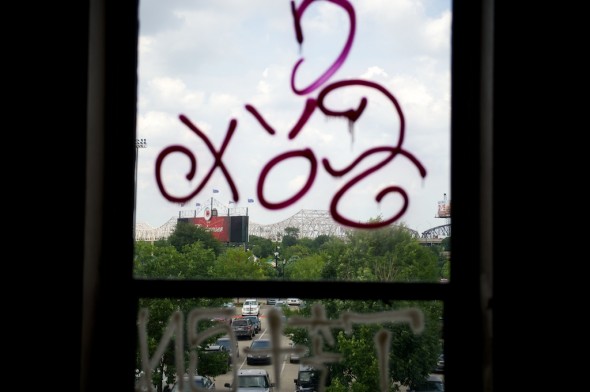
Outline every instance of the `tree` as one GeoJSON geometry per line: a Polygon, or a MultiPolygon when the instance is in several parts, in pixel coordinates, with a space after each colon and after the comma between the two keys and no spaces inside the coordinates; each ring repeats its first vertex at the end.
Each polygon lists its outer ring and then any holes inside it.
{"type": "MultiPolygon", "coordinates": [[[[160,242],[153,244],[146,242],[137,242],[135,247],[134,274],[137,278],[194,279],[212,277],[215,255],[213,249],[206,249],[201,241],[183,245],[182,252],[177,251],[177,248],[166,242],[160,242]]],[[[203,308],[220,307],[225,300],[224,298],[214,299],[168,299],[164,298],[154,299],[140,298],[139,303],[139,309],[147,309],[148,313],[147,334],[148,353],[154,354],[173,313],[179,311],[186,316],[193,308],[203,308]]],[[[161,392],[164,376],[168,383],[173,383],[175,379],[176,368],[174,343],[172,342],[166,348],[162,357],[158,359],[158,364],[152,375],[152,383],[157,386],[157,390],[161,392]]],[[[199,329],[205,329],[213,325],[209,319],[199,323],[199,329]]],[[[188,340],[184,337],[186,344],[184,355],[188,364],[189,351],[188,340]]],[[[142,369],[138,350],[137,357],[137,369],[142,369]]],[[[204,343],[212,343],[215,337],[211,337],[204,343]]],[[[215,372],[218,367],[211,366],[211,371],[215,372]]],[[[207,375],[216,376],[212,373],[207,375]]]]}
{"type": "Polygon", "coordinates": [[[428,247],[421,246],[416,240],[411,240],[400,245],[395,251],[400,267],[400,271],[396,280],[410,282],[427,281],[434,282],[439,280],[438,258],[436,253],[428,247]]]}
{"type": "Polygon", "coordinates": [[[346,241],[329,240],[322,245],[320,250],[325,256],[326,261],[322,275],[323,279],[374,281],[437,281],[439,277],[438,256],[433,250],[422,246],[403,225],[394,225],[379,229],[371,230],[355,230],[348,233],[346,241]]]}
{"type": "Polygon", "coordinates": [[[253,254],[262,259],[270,257],[274,257],[273,253],[275,248],[271,240],[266,238],[258,237],[260,236],[251,235],[249,238],[249,245],[248,243],[249,250],[251,250],[253,254]]]}
{"type": "Polygon", "coordinates": [[[325,261],[321,275],[323,280],[336,280],[338,277],[338,266],[342,260],[342,256],[347,246],[345,242],[339,238],[333,237],[320,246],[320,253],[325,261]]]}
{"type": "Polygon", "coordinates": [[[293,237],[296,239],[298,239],[300,230],[298,229],[300,228],[292,227],[287,227],[284,229],[286,237],[287,236],[293,237]]]}
{"type": "Polygon", "coordinates": [[[280,258],[288,260],[295,260],[311,255],[312,253],[310,249],[300,244],[296,244],[287,248],[281,249],[281,253],[280,258]]]}
{"type": "MultiPolygon", "coordinates": [[[[167,299],[163,298],[153,299],[145,299],[143,298],[139,300],[139,309],[148,309],[147,336],[147,345],[150,358],[160,343],[172,315],[177,311],[179,311],[186,316],[192,309],[197,308],[212,307],[211,300],[203,299],[167,299]]],[[[158,363],[155,370],[152,373],[152,383],[157,387],[157,391],[161,392],[163,387],[164,376],[168,384],[174,383],[176,378],[175,345],[175,336],[166,347],[162,357],[158,358],[158,363]]],[[[190,351],[188,340],[186,337],[186,330],[183,328],[185,347],[183,354],[185,359],[185,370],[187,365],[190,351]]],[[[199,325],[199,330],[203,330],[214,324],[208,320],[204,320],[199,325]]],[[[141,369],[141,360],[138,349],[136,363],[137,369],[141,369]]],[[[212,343],[214,339],[213,337],[207,340],[205,344],[212,343]]],[[[206,374],[214,376],[218,374],[206,374]]]]}
{"type": "Polygon", "coordinates": [[[321,255],[311,255],[300,258],[296,261],[288,263],[285,268],[286,268],[285,275],[293,280],[320,280],[322,271],[324,267],[325,261],[321,255]]]}
{"type": "Polygon", "coordinates": [[[253,254],[249,251],[245,251],[240,248],[231,248],[219,256],[212,270],[213,277],[228,279],[264,279],[275,275],[274,268],[267,263],[255,258],[253,254]]]}
{"type": "Polygon", "coordinates": [[[135,249],[135,268],[134,273],[137,278],[159,278],[182,279],[195,279],[211,277],[212,270],[215,260],[215,256],[213,250],[204,248],[202,242],[196,242],[189,245],[185,245],[181,254],[174,246],[163,244],[158,246],[145,242],[137,242],[135,249]]]}
{"type": "Polygon", "coordinates": [[[282,245],[284,249],[285,249],[296,244],[297,244],[299,235],[299,229],[294,227],[288,227],[284,229],[285,233],[285,234],[282,239],[282,245]]]}
{"type": "Polygon", "coordinates": [[[333,237],[326,235],[319,235],[319,236],[313,239],[313,245],[309,247],[310,249],[318,251],[322,245],[330,240],[333,237]]]}
{"type": "MultiPolygon", "coordinates": [[[[379,379],[379,367],[374,339],[378,331],[383,329],[392,333],[389,348],[389,363],[388,372],[392,391],[399,390],[399,385],[412,385],[424,379],[435,367],[438,356],[442,351],[440,340],[441,326],[442,306],[438,301],[424,302],[401,301],[389,304],[381,301],[360,301],[324,300],[320,302],[324,308],[329,319],[338,319],[343,312],[348,311],[359,313],[375,313],[383,311],[411,308],[418,308],[424,313],[424,331],[415,334],[405,322],[378,322],[354,324],[350,334],[344,330],[336,328],[332,329],[335,340],[333,347],[324,341],[323,351],[341,354],[341,360],[328,364],[332,379],[332,385],[325,390],[329,392],[353,391],[368,392],[380,390],[379,379]]],[[[310,346],[310,338],[307,329],[290,327],[284,331],[291,334],[294,343],[310,346]]],[[[309,307],[301,310],[301,315],[309,317],[311,313],[309,307]]]]}
{"type": "Polygon", "coordinates": [[[187,222],[179,221],[177,224],[175,229],[168,239],[168,243],[169,243],[176,248],[178,252],[182,252],[185,245],[189,245],[199,241],[203,243],[204,248],[208,249],[212,249],[216,256],[220,254],[222,250],[222,243],[214,237],[209,231],[199,226],[191,224],[187,222]]]}
{"type": "Polygon", "coordinates": [[[230,354],[226,351],[218,351],[208,352],[203,349],[198,349],[197,354],[199,359],[198,362],[198,373],[214,377],[218,375],[227,373],[230,367],[230,354]]]}
{"type": "Polygon", "coordinates": [[[450,236],[445,238],[441,241],[441,246],[442,246],[444,251],[451,251],[451,238],[450,236]]]}

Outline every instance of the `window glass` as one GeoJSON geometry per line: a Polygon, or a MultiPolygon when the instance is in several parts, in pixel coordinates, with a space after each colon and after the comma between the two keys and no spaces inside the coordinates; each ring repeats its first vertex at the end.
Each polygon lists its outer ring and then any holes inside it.
{"type": "Polygon", "coordinates": [[[327,280],[346,281],[443,282],[449,279],[450,245],[450,73],[451,1],[296,1],[293,12],[289,0],[211,0],[167,2],[140,0],[135,235],[136,240],[135,277],[141,279],[168,279],[327,280]]]}
{"type": "Polygon", "coordinates": [[[339,385],[348,391],[352,383],[362,383],[363,390],[386,391],[382,384],[407,387],[422,384],[427,380],[444,381],[444,369],[438,368],[438,360],[443,351],[443,304],[439,301],[351,301],[335,299],[309,300],[299,305],[269,305],[265,299],[261,299],[261,330],[253,336],[236,334],[237,328],[218,316],[228,317],[236,325],[240,320],[239,311],[244,299],[231,298],[235,308],[222,307],[229,298],[187,299],[161,298],[154,299],[142,298],[140,302],[141,310],[138,319],[139,343],[137,356],[136,383],[141,391],[146,373],[153,384],[172,384],[178,374],[189,374],[191,370],[214,379],[217,387],[237,383],[241,386],[252,386],[255,378],[267,385],[259,372],[269,372],[271,381],[281,385],[278,391],[295,386],[298,392],[320,386],[339,385]],[[233,351],[229,367],[227,358],[201,354],[202,348],[222,337],[229,337],[239,349],[233,351]],[[270,362],[264,361],[249,363],[249,355],[270,355],[270,362]],[[255,343],[268,341],[273,345],[260,347],[255,343]],[[154,367],[146,366],[151,361],[154,367]]]}
{"type": "Polygon", "coordinates": [[[442,1],[363,1],[213,0],[164,2],[140,1],[136,168],[136,188],[134,278],[141,282],[180,280],[194,284],[195,298],[186,298],[186,285],[175,296],[164,289],[139,299],[136,389],[172,385],[178,376],[196,374],[214,377],[217,389],[237,384],[237,372],[263,367],[273,382],[297,391],[334,385],[335,390],[348,390],[353,383],[363,383],[365,390],[387,390],[394,384],[405,388],[422,384],[432,372],[445,376],[437,361],[443,352],[443,300],[428,300],[345,300],[342,287],[336,287],[335,299],[314,299],[304,284],[291,293],[275,293],[258,283],[309,282],[440,283],[450,280],[450,72],[451,2],[442,1]],[[221,337],[229,338],[237,349],[223,355],[203,355],[205,348],[221,337]],[[254,344],[263,337],[271,340],[270,365],[254,344]],[[260,331],[244,319],[244,315],[260,315],[260,331]],[[236,286],[228,288],[228,281],[244,281],[236,298],[236,286]],[[289,363],[282,371],[276,363],[289,363]],[[305,380],[310,371],[317,376],[305,380]]]}

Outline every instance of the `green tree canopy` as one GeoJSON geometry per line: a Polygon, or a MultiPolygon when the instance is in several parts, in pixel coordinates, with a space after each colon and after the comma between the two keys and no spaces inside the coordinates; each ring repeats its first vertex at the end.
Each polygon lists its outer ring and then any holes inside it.
{"type": "MultiPolygon", "coordinates": [[[[329,392],[360,391],[367,392],[380,390],[379,379],[379,368],[375,338],[380,329],[392,333],[389,348],[389,372],[391,391],[398,390],[398,385],[412,385],[424,379],[435,367],[438,356],[442,351],[440,319],[442,315],[442,304],[436,301],[401,301],[389,304],[379,301],[361,301],[324,300],[316,302],[323,306],[329,319],[338,319],[343,312],[368,313],[410,308],[418,308],[424,313],[424,330],[420,333],[414,333],[406,322],[370,322],[353,324],[351,332],[347,333],[344,329],[334,328],[332,332],[336,342],[332,346],[324,339],[323,352],[332,352],[341,354],[341,360],[328,364],[332,378],[332,385],[325,390],[329,392]]],[[[294,343],[311,347],[309,331],[304,328],[289,327],[285,332],[291,334],[294,343]]],[[[308,306],[300,311],[301,315],[310,317],[312,307],[308,306]]]]}
{"type": "Polygon", "coordinates": [[[284,249],[285,249],[296,244],[297,244],[299,237],[299,229],[294,227],[288,227],[284,229],[285,233],[285,234],[282,239],[282,245],[284,249]]]}
{"type": "Polygon", "coordinates": [[[302,257],[295,261],[288,263],[285,267],[285,276],[293,280],[320,280],[322,272],[325,262],[322,256],[317,254],[302,257]]]}
{"type": "Polygon", "coordinates": [[[175,229],[168,239],[169,243],[176,248],[178,252],[182,252],[185,245],[189,245],[199,241],[203,243],[204,248],[212,249],[216,256],[222,252],[222,243],[214,237],[211,233],[202,227],[185,222],[179,221],[177,224],[175,229]]]}
{"type": "Polygon", "coordinates": [[[182,252],[178,252],[174,246],[168,245],[162,245],[158,246],[145,242],[137,242],[135,249],[135,276],[139,278],[190,279],[199,279],[211,277],[213,267],[215,260],[215,255],[212,249],[205,249],[201,242],[196,242],[189,245],[185,245],[182,252]]]}
{"type": "Polygon", "coordinates": [[[322,274],[323,279],[374,281],[438,281],[440,273],[437,254],[433,250],[421,245],[403,225],[395,225],[375,230],[356,230],[349,232],[345,241],[333,239],[324,242],[320,248],[326,262],[322,274]]]}
{"type": "MultiPolygon", "coordinates": [[[[134,275],[138,278],[173,279],[203,279],[212,277],[215,255],[213,249],[206,249],[201,241],[185,244],[181,252],[167,242],[160,242],[153,244],[146,242],[136,242],[134,264],[134,275]]],[[[220,307],[226,298],[210,299],[170,299],[166,298],[150,299],[141,298],[139,302],[139,308],[148,310],[147,334],[148,338],[148,350],[150,354],[154,354],[173,313],[179,310],[186,317],[193,308],[201,308],[220,307]]],[[[172,341],[166,348],[164,354],[159,360],[156,371],[152,372],[152,383],[158,387],[158,391],[162,391],[162,385],[163,375],[166,375],[168,382],[174,382],[176,370],[174,344],[172,341]]],[[[206,375],[216,376],[215,372],[223,368],[209,365],[205,368],[213,373],[206,375]]],[[[206,328],[212,325],[211,320],[205,320],[200,323],[200,328],[206,328]]],[[[185,357],[188,358],[189,348],[187,338],[183,336],[185,344],[185,357]]],[[[137,363],[137,369],[142,369],[138,350],[137,363]]],[[[187,333],[183,325],[183,335],[187,333]]],[[[206,360],[215,359],[207,356],[206,360]]],[[[211,343],[213,338],[206,342],[211,343]]]]}
{"type": "Polygon", "coordinates": [[[230,248],[218,257],[213,269],[213,276],[220,279],[254,279],[264,279],[275,275],[274,268],[264,260],[258,259],[249,251],[245,251],[240,248],[230,248]]]}
{"type": "MultiPolygon", "coordinates": [[[[141,298],[139,302],[139,309],[148,309],[147,332],[147,342],[149,357],[153,355],[161,341],[174,313],[178,311],[184,315],[183,333],[185,366],[186,371],[189,361],[189,357],[191,350],[199,355],[200,362],[198,366],[200,374],[214,377],[227,371],[227,363],[223,363],[217,356],[200,355],[200,348],[190,346],[187,334],[186,321],[191,310],[197,308],[204,308],[217,307],[221,305],[221,300],[197,299],[141,298]]],[[[167,345],[164,352],[152,374],[152,383],[157,387],[157,392],[162,392],[164,375],[169,385],[176,381],[176,373],[175,342],[177,337],[175,335],[167,345]]],[[[198,325],[199,332],[213,326],[214,322],[210,320],[201,320],[198,325]]],[[[214,342],[218,334],[207,339],[202,343],[201,347],[214,342]]],[[[141,369],[140,351],[138,349],[136,359],[136,368],[141,369]]]]}
{"type": "Polygon", "coordinates": [[[248,246],[253,254],[260,258],[265,258],[274,257],[274,251],[275,247],[270,239],[259,237],[260,236],[251,235],[249,238],[249,242],[248,246]]]}

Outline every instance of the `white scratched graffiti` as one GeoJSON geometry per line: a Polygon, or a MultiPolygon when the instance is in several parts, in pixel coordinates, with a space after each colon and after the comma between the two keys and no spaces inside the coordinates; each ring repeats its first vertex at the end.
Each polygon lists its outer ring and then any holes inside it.
{"type": "MultiPolygon", "coordinates": [[[[270,349],[255,351],[262,353],[269,353],[275,358],[292,353],[303,354],[307,348],[300,345],[281,347],[281,340],[285,326],[304,328],[309,332],[312,344],[310,355],[301,359],[301,363],[313,366],[320,371],[319,392],[323,392],[326,384],[327,369],[326,364],[340,361],[341,354],[323,351],[324,343],[334,347],[335,341],[331,329],[341,329],[350,336],[354,324],[369,324],[399,322],[408,323],[413,333],[418,334],[424,330],[424,317],[422,311],[416,308],[368,313],[342,312],[338,319],[327,319],[324,305],[317,303],[312,305],[310,317],[293,316],[284,322],[278,309],[272,308],[267,315],[269,336],[272,344],[270,349]]],[[[155,391],[151,382],[152,374],[167,347],[174,336],[175,363],[179,388],[183,387],[183,375],[188,374],[190,380],[197,374],[198,360],[196,349],[205,340],[218,334],[227,334],[235,347],[238,338],[229,324],[221,323],[201,331],[197,328],[199,320],[209,320],[216,317],[230,317],[235,314],[233,309],[221,308],[210,309],[202,308],[190,310],[186,320],[187,339],[190,351],[188,368],[185,372],[184,345],[184,316],[179,310],[172,314],[154,353],[150,356],[148,346],[147,324],[149,317],[148,310],[144,308],[139,311],[137,323],[142,374],[136,386],[136,391],[155,391]]],[[[381,327],[373,337],[378,357],[381,392],[389,390],[389,350],[391,339],[391,332],[381,327]]],[[[273,361],[273,370],[277,388],[280,388],[280,361],[273,361]]],[[[232,366],[233,380],[237,378],[237,367],[232,366]]],[[[203,390],[192,383],[190,389],[196,392],[203,390]]],[[[237,382],[232,382],[231,391],[237,391],[237,382]]],[[[232,350],[232,362],[236,363],[236,351],[232,350]]],[[[248,347],[243,349],[246,354],[254,351],[248,347]]]]}
{"type": "MultiPolygon", "coordinates": [[[[320,392],[324,389],[327,373],[325,363],[338,361],[341,357],[336,354],[323,352],[323,337],[328,345],[333,346],[335,342],[331,332],[331,328],[342,328],[348,334],[352,334],[352,325],[357,324],[367,324],[387,322],[408,322],[413,333],[421,333],[424,328],[424,320],[422,311],[412,308],[394,311],[386,311],[368,314],[349,312],[343,312],[338,320],[330,320],[326,318],[324,306],[315,303],[312,307],[312,318],[292,317],[288,322],[289,326],[307,327],[312,341],[312,355],[307,358],[302,358],[301,362],[310,365],[321,370],[320,392]]],[[[379,360],[380,382],[381,390],[386,392],[389,388],[389,373],[388,369],[389,345],[391,338],[391,333],[384,329],[380,329],[375,336],[375,342],[379,360]]]]}

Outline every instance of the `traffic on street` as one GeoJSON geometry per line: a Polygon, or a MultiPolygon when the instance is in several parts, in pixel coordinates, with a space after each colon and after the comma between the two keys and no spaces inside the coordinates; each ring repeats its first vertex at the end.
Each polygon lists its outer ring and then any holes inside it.
{"type": "MultiPolygon", "coordinates": [[[[260,316],[261,326],[260,331],[256,334],[252,340],[245,338],[239,338],[238,342],[239,356],[229,372],[215,377],[216,390],[221,391],[225,390],[227,391],[232,390],[224,385],[235,383],[234,374],[237,375],[240,370],[249,369],[263,369],[267,371],[270,376],[270,381],[275,384],[273,392],[291,392],[295,391],[295,379],[297,379],[299,367],[299,363],[291,363],[289,353],[281,354],[279,358],[270,358],[269,362],[263,361],[248,361],[247,349],[256,341],[271,339],[268,318],[268,311],[274,307],[264,303],[260,305],[260,316]],[[278,379],[275,374],[275,365],[278,369],[278,379]],[[247,363],[252,362],[252,364],[247,363]]],[[[291,347],[292,342],[288,336],[282,335],[280,339],[280,347],[285,348],[291,347]]],[[[295,306],[290,307],[295,309],[295,306]]]]}

